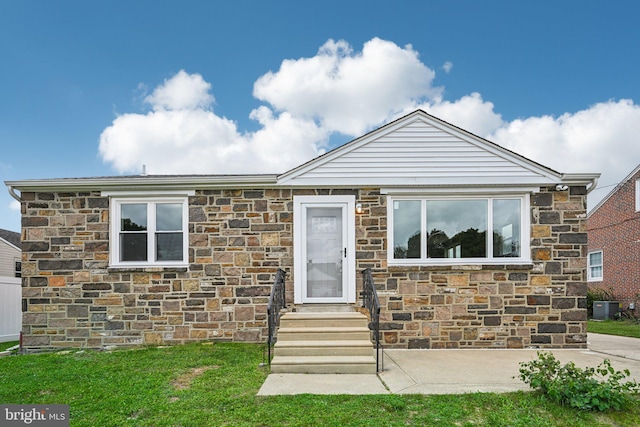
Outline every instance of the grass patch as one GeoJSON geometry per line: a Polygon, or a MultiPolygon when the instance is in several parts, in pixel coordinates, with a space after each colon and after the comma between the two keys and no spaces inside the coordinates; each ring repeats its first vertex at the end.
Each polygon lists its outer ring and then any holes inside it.
{"type": "Polygon", "coordinates": [[[631,337],[640,338],[640,322],[626,319],[624,320],[606,320],[602,321],[588,320],[588,332],[604,334],[624,336],[631,337]]]}
{"type": "Polygon", "coordinates": [[[480,425],[503,426],[635,426],[640,416],[640,404],[626,411],[600,414],[563,407],[549,401],[537,392],[522,392],[502,394],[484,393],[439,396],[405,395],[375,395],[363,396],[339,395],[255,396],[268,371],[260,366],[263,347],[258,345],[233,343],[217,343],[106,352],[81,351],[62,354],[49,354],[14,356],[0,359],[0,402],[27,404],[70,404],[71,426],[117,425],[122,426],[302,426],[316,425],[331,426],[366,426],[375,424],[389,426],[469,426],[480,425]]]}
{"type": "Polygon", "coordinates": [[[0,343],[0,351],[4,351],[7,349],[19,344],[19,341],[9,341],[11,342],[6,342],[0,343]]]}

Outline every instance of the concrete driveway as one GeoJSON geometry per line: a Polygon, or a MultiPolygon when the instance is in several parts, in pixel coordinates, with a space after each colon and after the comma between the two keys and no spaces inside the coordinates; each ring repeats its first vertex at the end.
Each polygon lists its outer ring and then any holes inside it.
{"type": "MultiPolygon", "coordinates": [[[[304,394],[451,394],[478,392],[505,392],[530,389],[518,379],[519,363],[534,360],[537,356],[537,350],[524,349],[520,350],[392,350],[384,350],[384,371],[376,375],[350,375],[270,374],[257,395],[304,394]]],[[[581,367],[596,366],[608,358],[616,370],[629,369],[632,378],[640,383],[640,339],[588,333],[588,350],[550,350],[563,364],[572,361],[581,367]]]]}

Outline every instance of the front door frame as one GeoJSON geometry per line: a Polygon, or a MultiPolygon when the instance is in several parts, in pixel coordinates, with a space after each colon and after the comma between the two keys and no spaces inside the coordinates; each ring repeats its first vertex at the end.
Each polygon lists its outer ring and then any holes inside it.
{"type": "Polygon", "coordinates": [[[355,195],[322,195],[320,196],[294,196],[294,216],[293,220],[294,242],[294,304],[313,303],[356,303],[356,273],[355,250],[355,195]],[[324,204],[331,208],[341,204],[346,213],[346,236],[343,236],[347,255],[342,267],[347,269],[346,278],[345,295],[340,299],[332,299],[332,301],[322,301],[311,298],[305,298],[306,283],[304,283],[306,276],[306,262],[304,258],[306,243],[306,225],[303,221],[303,214],[305,207],[318,207],[324,204]]]}

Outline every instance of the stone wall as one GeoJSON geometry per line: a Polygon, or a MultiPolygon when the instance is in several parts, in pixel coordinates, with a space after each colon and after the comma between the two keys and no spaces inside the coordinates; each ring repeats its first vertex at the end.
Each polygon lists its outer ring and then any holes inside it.
{"type": "Polygon", "coordinates": [[[189,199],[189,268],[168,268],[114,269],[108,267],[109,223],[109,200],[98,193],[22,193],[24,255],[23,270],[24,347],[35,349],[62,347],[82,347],[101,348],[126,345],[176,343],[211,339],[258,342],[266,339],[266,305],[277,268],[290,269],[292,261],[292,211],[291,190],[217,191],[199,191],[189,199]]]}
{"type": "Polygon", "coordinates": [[[584,187],[575,187],[566,192],[544,191],[532,197],[532,265],[515,266],[419,267],[387,267],[386,254],[386,197],[376,189],[344,190],[295,190],[287,189],[198,191],[189,200],[189,268],[112,269],[108,267],[109,200],[98,192],[23,193],[23,346],[32,350],[71,347],[103,348],[144,344],[179,343],[202,340],[224,340],[262,342],[266,340],[266,304],[277,268],[287,271],[287,300],[293,301],[292,269],[293,255],[293,195],[354,194],[366,211],[356,217],[356,269],[372,268],[381,299],[383,338],[386,346],[406,348],[541,347],[584,347],[586,340],[586,234],[583,223],[586,203],[584,187]]]}

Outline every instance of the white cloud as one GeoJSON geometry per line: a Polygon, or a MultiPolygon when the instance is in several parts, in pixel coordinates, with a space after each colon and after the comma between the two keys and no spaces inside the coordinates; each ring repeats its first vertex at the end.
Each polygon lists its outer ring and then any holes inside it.
{"type": "MultiPolygon", "coordinates": [[[[214,114],[211,108],[215,98],[210,94],[211,86],[200,74],[189,74],[183,70],[166,80],[144,99],[154,110],[144,114],[121,114],[100,134],[99,155],[120,173],[140,172],[144,163],[149,173],[274,173],[283,172],[323,153],[331,133],[338,132],[351,136],[357,136],[396,117],[407,108],[413,109],[426,97],[439,96],[443,89],[431,86],[435,72],[420,62],[417,52],[410,46],[400,47],[391,42],[375,38],[364,44],[362,52],[356,54],[345,41],[327,41],[314,57],[283,61],[279,70],[265,74],[256,81],[253,95],[269,104],[252,111],[250,116],[263,127],[254,133],[241,133],[234,122],[214,114]]],[[[146,90],[146,85],[140,84],[137,91],[146,90]]]]}
{"type": "Polygon", "coordinates": [[[104,160],[111,163],[120,172],[139,172],[143,163],[147,166],[149,173],[217,173],[215,169],[227,160],[230,151],[243,149],[246,141],[238,134],[234,123],[203,110],[187,110],[165,111],[161,110],[142,114],[125,114],[116,118],[111,126],[105,129],[101,135],[99,150],[104,160]]]}
{"type": "MultiPolygon", "coordinates": [[[[262,129],[250,135],[251,147],[251,153],[255,158],[259,158],[267,164],[272,165],[271,171],[283,172],[301,164],[324,153],[329,134],[326,130],[319,127],[312,121],[299,118],[287,112],[276,115],[266,107],[261,107],[251,112],[251,118],[258,121],[262,125],[262,129]]],[[[241,170],[242,166],[236,170],[241,170]]]]}
{"type": "Polygon", "coordinates": [[[120,173],[139,173],[144,163],[149,174],[169,174],[173,173],[194,174],[269,173],[282,172],[322,153],[328,133],[321,131],[312,121],[296,118],[285,112],[275,117],[266,107],[256,110],[251,116],[262,124],[263,129],[252,134],[241,134],[234,122],[214,114],[210,108],[213,96],[208,93],[210,86],[199,74],[190,75],[183,70],[157,88],[146,100],[155,110],[144,114],[124,114],[119,116],[101,133],[99,148],[100,156],[120,173]]]}
{"type": "Polygon", "coordinates": [[[439,98],[435,99],[431,102],[418,106],[435,116],[479,136],[486,136],[493,132],[504,124],[500,114],[494,112],[494,104],[490,102],[484,101],[479,93],[472,93],[452,102],[443,100],[439,98]]]}
{"type": "MultiPolygon", "coordinates": [[[[508,122],[496,111],[493,103],[483,99],[480,93],[472,93],[455,100],[443,100],[443,88],[432,85],[436,73],[420,61],[418,53],[409,45],[403,48],[391,42],[375,38],[364,44],[361,52],[355,52],[346,41],[327,41],[313,57],[283,60],[278,70],[265,73],[254,83],[254,96],[266,104],[251,112],[249,117],[260,125],[259,131],[249,133],[240,131],[235,122],[214,113],[211,86],[201,75],[181,71],[158,86],[144,99],[151,111],[145,114],[121,114],[101,133],[99,149],[102,158],[121,173],[138,172],[145,163],[149,173],[211,173],[216,174],[279,173],[303,163],[324,152],[331,134],[336,132],[356,137],[403,114],[422,108],[433,115],[561,172],[602,172],[601,184],[617,183],[636,166],[640,155],[640,144],[635,143],[640,130],[640,107],[628,100],[602,102],[580,111],[561,115],[523,118],[508,122]]],[[[146,85],[140,85],[137,90],[147,95],[146,85]]],[[[452,63],[442,65],[445,72],[451,71],[452,63]]]]}
{"type": "Polygon", "coordinates": [[[12,200],[9,204],[9,209],[13,211],[17,211],[19,212],[21,208],[21,203],[15,200],[12,200]]]}
{"type": "Polygon", "coordinates": [[[152,94],[146,97],[145,101],[151,105],[155,111],[170,110],[180,110],[205,109],[211,106],[214,101],[214,97],[208,93],[211,88],[211,84],[205,81],[200,74],[188,74],[184,70],[180,70],[176,75],[169,79],[155,89],[152,94]]]}
{"type": "Polygon", "coordinates": [[[445,73],[449,74],[451,70],[453,67],[453,63],[449,61],[447,61],[443,64],[442,68],[445,72],[445,73]]]}
{"type": "Polygon", "coordinates": [[[604,169],[619,168],[623,176],[635,167],[640,156],[640,146],[635,140],[640,132],[640,108],[630,100],[622,100],[599,103],[576,113],[566,113],[557,118],[546,116],[515,120],[494,132],[490,137],[493,141],[524,155],[563,172],[575,172],[604,169]]]}
{"type": "MultiPolygon", "coordinates": [[[[575,113],[566,113],[557,118],[546,116],[514,120],[487,136],[491,140],[522,155],[561,172],[599,172],[603,175],[599,181],[602,186],[618,183],[637,166],[640,158],[640,146],[637,142],[637,136],[640,132],[640,106],[636,105],[630,100],[618,100],[599,103],[575,113]]],[[[590,207],[594,206],[600,198],[606,195],[612,188],[608,187],[592,193],[589,202],[590,207]]]]}
{"type": "Polygon", "coordinates": [[[436,73],[420,62],[418,53],[409,45],[402,48],[391,42],[375,38],[364,44],[362,52],[355,54],[345,41],[327,41],[314,57],[283,61],[278,72],[268,72],[254,83],[254,97],[271,104],[277,111],[286,111],[295,116],[316,121],[329,132],[338,132],[349,135],[360,135],[368,130],[389,120],[409,105],[415,105],[422,99],[439,95],[443,89],[431,85],[436,73]]]}

